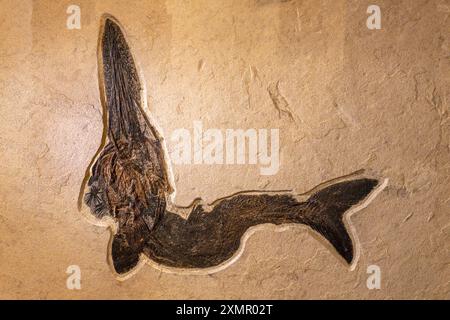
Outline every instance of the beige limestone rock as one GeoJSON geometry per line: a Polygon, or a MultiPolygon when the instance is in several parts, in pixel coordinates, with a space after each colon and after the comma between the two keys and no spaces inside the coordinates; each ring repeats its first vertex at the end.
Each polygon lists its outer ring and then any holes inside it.
{"type": "Polygon", "coordinates": [[[444,0],[376,0],[382,11],[382,30],[367,30],[367,8],[373,1],[316,0],[144,1],[76,1],[81,9],[81,30],[66,29],[67,8],[74,1],[17,1],[1,0],[0,5],[0,230],[0,298],[48,298],[109,298],[164,299],[228,298],[307,299],[312,298],[411,299],[450,298],[450,129],[449,110],[450,88],[450,3],[444,0]],[[103,128],[97,76],[97,46],[100,17],[105,13],[113,14],[126,29],[128,40],[146,81],[150,111],[171,149],[170,133],[179,128],[191,128],[194,120],[201,120],[206,128],[280,128],[281,168],[275,176],[261,176],[257,166],[179,165],[172,167],[176,184],[176,204],[185,205],[199,195],[208,202],[241,190],[263,189],[268,190],[293,189],[303,192],[322,182],[364,168],[368,174],[389,179],[389,185],[369,206],[351,217],[361,247],[361,256],[353,272],[304,228],[265,228],[251,235],[241,258],[225,270],[209,275],[168,274],[146,265],[130,279],[120,282],[114,276],[107,262],[108,229],[94,225],[86,218],[87,208],[78,209],[77,204],[86,169],[99,146],[103,128]],[[66,269],[70,265],[79,265],[82,273],[82,290],[68,290],[66,269]],[[367,267],[373,264],[380,266],[382,274],[381,290],[367,290],[367,267]],[[279,95],[283,111],[279,111],[270,94],[279,95]]]}

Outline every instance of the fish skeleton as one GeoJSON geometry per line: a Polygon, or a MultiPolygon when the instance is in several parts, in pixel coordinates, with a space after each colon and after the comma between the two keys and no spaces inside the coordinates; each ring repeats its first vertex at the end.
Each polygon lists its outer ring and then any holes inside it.
{"type": "Polygon", "coordinates": [[[114,17],[108,15],[103,17],[99,43],[99,81],[105,113],[106,137],[90,168],[84,200],[94,216],[100,219],[107,217],[112,218],[116,226],[110,246],[110,254],[115,272],[120,275],[127,274],[137,266],[143,255],[157,264],[169,268],[200,269],[217,267],[231,260],[239,250],[244,236],[251,227],[263,224],[303,224],[327,240],[349,265],[354,258],[354,246],[344,223],[344,213],[363,202],[379,184],[378,179],[354,178],[317,187],[303,199],[293,192],[241,192],[215,201],[210,206],[197,199],[188,207],[180,208],[171,203],[170,196],[174,191],[169,177],[163,139],[144,111],[145,99],[141,96],[144,91],[133,58],[121,27],[114,17]],[[186,218],[182,212],[189,212],[186,218]]]}

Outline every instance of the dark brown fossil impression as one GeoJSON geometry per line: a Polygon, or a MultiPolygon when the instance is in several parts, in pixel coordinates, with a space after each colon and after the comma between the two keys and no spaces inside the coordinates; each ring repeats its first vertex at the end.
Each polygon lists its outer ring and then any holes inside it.
{"type": "Polygon", "coordinates": [[[353,244],[343,222],[344,213],[365,199],[378,184],[378,180],[361,178],[339,182],[320,188],[303,201],[298,201],[294,194],[258,194],[242,193],[219,200],[210,208],[197,202],[191,206],[189,216],[185,219],[175,212],[169,212],[167,204],[172,190],[168,177],[167,168],[161,137],[144,112],[141,96],[142,88],[134,61],[122,31],[114,17],[105,17],[102,27],[99,52],[100,86],[104,93],[107,124],[107,134],[106,141],[90,169],[87,192],[84,199],[94,215],[99,218],[111,216],[117,224],[117,232],[112,236],[111,255],[114,268],[117,273],[125,274],[138,264],[141,253],[160,265],[179,268],[207,268],[217,266],[232,258],[241,245],[241,238],[250,227],[266,223],[277,224],[304,224],[325,238],[348,263],[352,262],[354,254],[353,244]]]}

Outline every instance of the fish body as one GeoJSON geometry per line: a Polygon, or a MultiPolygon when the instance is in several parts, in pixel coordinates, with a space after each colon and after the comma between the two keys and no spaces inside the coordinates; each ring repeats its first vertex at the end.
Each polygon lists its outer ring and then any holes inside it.
{"type": "Polygon", "coordinates": [[[250,194],[242,193],[216,201],[213,206],[207,206],[197,201],[190,208],[190,215],[186,218],[169,210],[167,205],[172,189],[168,178],[166,161],[162,144],[162,138],[145,114],[141,94],[143,90],[133,58],[121,28],[115,19],[109,16],[104,19],[100,36],[99,64],[100,74],[100,84],[105,96],[107,123],[107,141],[91,168],[85,202],[97,218],[108,216],[115,220],[118,227],[112,241],[111,254],[114,270],[119,274],[127,273],[138,265],[141,253],[160,265],[177,268],[211,268],[229,261],[238,251],[245,233],[252,227],[262,224],[304,224],[329,241],[348,264],[354,259],[354,246],[344,224],[344,213],[364,200],[378,184],[378,180],[365,178],[342,181],[319,189],[302,202],[293,194],[250,194]]]}

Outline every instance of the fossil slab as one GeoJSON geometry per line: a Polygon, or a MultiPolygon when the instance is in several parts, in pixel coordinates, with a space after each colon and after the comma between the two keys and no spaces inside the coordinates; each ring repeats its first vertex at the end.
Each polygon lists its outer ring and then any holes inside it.
{"type": "Polygon", "coordinates": [[[293,193],[276,194],[266,193],[241,193],[215,201],[213,205],[207,206],[200,200],[194,201],[191,207],[183,209],[191,211],[186,219],[170,206],[169,196],[173,192],[168,173],[168,162],[161,137],[144,112],[143,89],[133,58],[121,28],[115,19],[109,16],[103,19],[100,40],[99,56],[100,84],[103,95],[106,113],[106,139],[91,168],[85,202],[97,218],[101,219],[107,216],[113,219],[117,226],[111,245],[111,255],[115,272],[125,274],[137,266],[143,254],[159,265],[178,268],[211,268],[227,262],[234,256],[240,247],[244,234],[252,227],[262,224],[304,224],[328,241],[349,265],[354,258],[354,246],[344,223],[344,214],[367,199],[379,184],[378,180],[366,178],[348,179],[316,188],[302,201],[293,193]]]}

